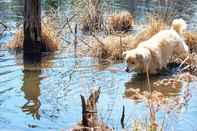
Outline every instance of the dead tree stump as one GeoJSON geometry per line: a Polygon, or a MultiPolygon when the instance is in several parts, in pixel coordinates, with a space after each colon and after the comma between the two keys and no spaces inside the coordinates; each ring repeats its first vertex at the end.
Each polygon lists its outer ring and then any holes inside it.
{"type": "Polygon", "coordinates": [[[29,54],[35,54],[37,55],[41,53],[42,46],[41,35],[41,0],[25,0],[24,17],[24,44],[23,42],[24,55],[29,54]]]}

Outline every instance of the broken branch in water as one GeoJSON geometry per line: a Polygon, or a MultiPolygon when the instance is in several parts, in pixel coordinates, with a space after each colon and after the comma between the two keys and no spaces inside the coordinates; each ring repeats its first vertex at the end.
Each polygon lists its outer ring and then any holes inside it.
{"type": "Polygon", "coordinates": [[[6,30],[8,27],[8,26],[4,24],[4,23],[0,21],[0,23],[6,30]]]}
{"type": "Polygon", "coordinates": [[[85,127],[97,127],[95,126],[99,123],[97,117],[96,104],[98,101],[98,99],[100,95],[100,87],[97,91],[96,89],[94,92],[93,91],[87,100],[84,99],[86,98],[82,95],[81,95],[82,111],[82,126],[85,127]]]}
{"type": "Polygon", "coordinates": [[[3,32],[0,32],[0,37],[4,32],[5,31],[6,31],[8,27],[8,26],[4,24],[4,23],[0,21],[0,25],[1,25],[5,28],[1,31],[3,32]]]}
{"type": "Polygon", "coordinates": [[[74,50],[76,56],[77,50],[77,42],[78,44],[77,35],[77,23],[75,26],[74,39],[74,50]]]}

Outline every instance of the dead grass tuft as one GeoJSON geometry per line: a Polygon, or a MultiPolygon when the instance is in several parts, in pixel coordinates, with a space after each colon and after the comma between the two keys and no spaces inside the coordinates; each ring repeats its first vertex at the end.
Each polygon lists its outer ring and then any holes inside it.
{"type": "Polygon", "coordinates": [[[95,43],[96,43],[94,47],[93,47],[91,51],[91,55],[94,57],[98,57],[102,59],[119,60],[120,60],[124,57],[122,57],[122,53],[128,49],[128,45],[133,39],[134,38],[130,35],[128,36],[109,36],[105,38],[100,41],[96,41],[95,43]]]}
{"type": "Polygon", "coordinates": [[[138,45],[140,42],[145,41],[149,39],[154,35],[158,33],[160,31],[165,29],[166,25],[162,20],[157,19],[153,17],[149,17],[149,23],[142,32],[138,33],[133,40],[131,44],[132,45],[138,45]]]}
{"type": "Polygon", "coordinates": [[[197,32],[192,32],[186,31],[188,32],[184,32],[183,37],[184,35],[185,41],[189,47],[191,51],[197,53],[197,32]]]}
{"type": "Polygon", "coordinates": [[[101,28],[103,21],[101,2],[101,0],[88,0],[86,1],[82,1],[86,3],[84,3],[84,7],[82,8],[85,8],[86,12],[86,13],[82,14],[84,15],[82,16],[81,17],[82,30],[85,32],[89,32],[87,31],[94,32],[100,30],[101,30],[101,28]]]}
{"type": "Polygon", "coordinates": [[[123,59],[122,54],[125,50],[136,48],[140,42],[144,41],[149,39],[154,35],[165,28],[165,25],[163,21],[157,20],[152,17],[150,17],[149,23],[145,29],[145,30],[139,33],[134,37],[132,35],[122,36],[118,36],[112,35],[107,37],[103,39],[101,39],[101,42],[96,41],[95,43],[96,43],[94,47],[91,50],[91,55],[95,57],[98,57],[104,59],[116,60],[120,60],[123,59]]]}
{"type": "MultiPolygon", "coordinates": [[[[57,37],[57,33],[56,29],[55,29],[53,24],[47,20],[43,20],[42,25],[42,42],[43,46],[42,44],[43,51],[53,51],[51,52],[58,50],[60,45],[60,41],[62,41],[57,37]]],[[[19,28],[17,32],[15,34],[13,38],[7,45],[8,48],[13,49],[23,49],[24,34],[23,33],[22,27],[20,28],[19,28]]]]}
{"type": "Polygon", "coordinates": [[[10,42],[8,43],[7,47],[11,49],[22,49],[23,47],[24,35],[22,31],[22,28],[21,28],[17,30],[14,36],[10,42]]]}
{"type": "Polygon", "coordinates": [[[131,12],[126,11],[122,11],[118,13],[108,17],[106,24],[107,22],[107,25],[106,25],[109,32],[120,31],[127,31],[132,28],[132,27],[134,23],[133,16],[129,13],[131,12]]]}

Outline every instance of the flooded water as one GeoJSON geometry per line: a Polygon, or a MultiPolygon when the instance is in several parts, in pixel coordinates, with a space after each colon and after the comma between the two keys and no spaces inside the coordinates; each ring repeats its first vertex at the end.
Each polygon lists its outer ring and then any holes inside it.
{"type": "MultiPolygon", "coordinates": [[[[73,53],[67,54],[62,50],[44,57],[40,62],[36,63],[23,60],[22,53],[17,53],[9,51],[5,49],[1,49],[0,52],[0,130],[7,131],[11,130],[18,131],[30,131],[28,130],[43,131],[47,130],[58,131],[69,130],[80,122],[82,118],[81,110],[82,112],[80,95],[83,95],[87,98],[90,94],[90,92],[96,88],[100,88],[101,92],[97,106],[98,114],[98,118],[107,124],[111,128],[118,131],[121,130],[121,120],[123,105],[125,108],[125,117],[124,122],[126,130],[132,130],[133,124],[135,120],[143,120],[149,118],[149,111],[145,102],[133,99],[131,94],[125,92],[128,88],[139,89],[142,91],[147,90],[147,81],[145,77],[137,75],[133,72],[129,74],[124,71],[125,64],[114,64],[108,60],[98,60],[97,58],[87,57],[75,57],[73,53]]],[[[190,91],[192,96],[185,106],[170,114],[165,122],[164,129],[168,131],[186,131],[197,131],[197,84],[195,81],[190,83],[190,91]]],[[[16,26],[22,22],[23,7],[21,6],[23,2],[22,0],[0,0],[0,20],[10,27],[0,38],[0,43],[2,45],[9,41],[16,31],[16,26]]],[[[136,2],[136,6],[132,7],[128,7],[129,3],[116,1],[112,1],[112,10],[129,9],[137,12],[136,16],[140,20],[144,18],[145,13],[153,3],[141,2],[136,2]]],[[[49,0],[43,1],[43,10],[47,11],[48,7],[51,6],[59,10],[61,16],[72,14],[72,2],[60,0],[53,2],[49,0]]],[[[197,22],[197,2],[193,1],[190,12],[184,16],[188,21],[190,29],[194,29],[195,25],[197,22]]],[[[171,99],[184,94],[183,88],[174,89],[173,88],[160,88],[154,89],[164,94],[167,98],[171,99]]],[[[166,117],[166,113],[160,110],[157,114],[158,123],[161,123],[166,117]]],[[[151,77],[151,82],[168,77],[170,76],[168,75],[151,77]]],[[[180,16],[183,14],[177,14],[180,16]]]]}

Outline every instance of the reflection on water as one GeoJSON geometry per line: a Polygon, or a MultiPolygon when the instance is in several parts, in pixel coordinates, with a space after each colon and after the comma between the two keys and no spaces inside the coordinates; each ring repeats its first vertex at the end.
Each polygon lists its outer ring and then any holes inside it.
{"type": "Polygon", "coordinates": [[[40,112],[39,110],[41,105],[40,98],[39,98],[41,94],[40,91],[40,83],[42,79],[41,74],[41,70],[45,68],[49,68],[52,66],[50,62],[48,62],[48,59],[50,59],[54,56],[50,54],[47,55],[49,56],[45,56],[41,58],[40,57],[40,56],[35,57],[31,57],[25,58],[23,60],[24,69],[23,70],[24,76],[23,81],[23,85],[21,88],[21,89],[24,93],[24,97],[27,101],[21,108],[23,112],[29,115],[33,115],[31,116],[36,119],[40,119],[40,112]]]}
{"type": "Polygon", "coordinates": [[[24,97],[27,101],[22,108],[22,111],[28,114],[32,115],[33,118],[40,119],[40,115],[39,110],[41,103],[39,99],[40,93],[40,83],[41,79],[40,77],[41,73],[41,69],[40,68],[36,68],[32,65],[30,64],[26,64],[25,62],[24,66],[24,70],[23,72],[24,74],[23,85],[21,89],[24,93],[24,97]]]}
{"type": "MultiPolygon", "coordinates": [[[[138,75],[136,76],[134,75],[132,79],[129,81],[125,83],[126,89],[126,96],[130,98],[132,98],[132,95],[135,95],[131,92],[130,94],[129,89],[139,89],[140,91],[141,92],[148,91],[149,87],[148,89],[148,82],[146,76],[142,75],[138,75]]],[[[174,88],[167,86],[163,86],[165,85],[157,87],[154,88],[153,83],[159,80],[161,80],[166,78],[173,77],[169,75],[163,75],[165,76],[159,75],[155,75],[157,76],[151,76],[150,79],[150,84],[152,88],[152,90],[155,90],[162,93],[163,95],[168,97],[171,96],[175,96],[179,95],[179,93],[181,89],[179,88],[174,88]]]]}

